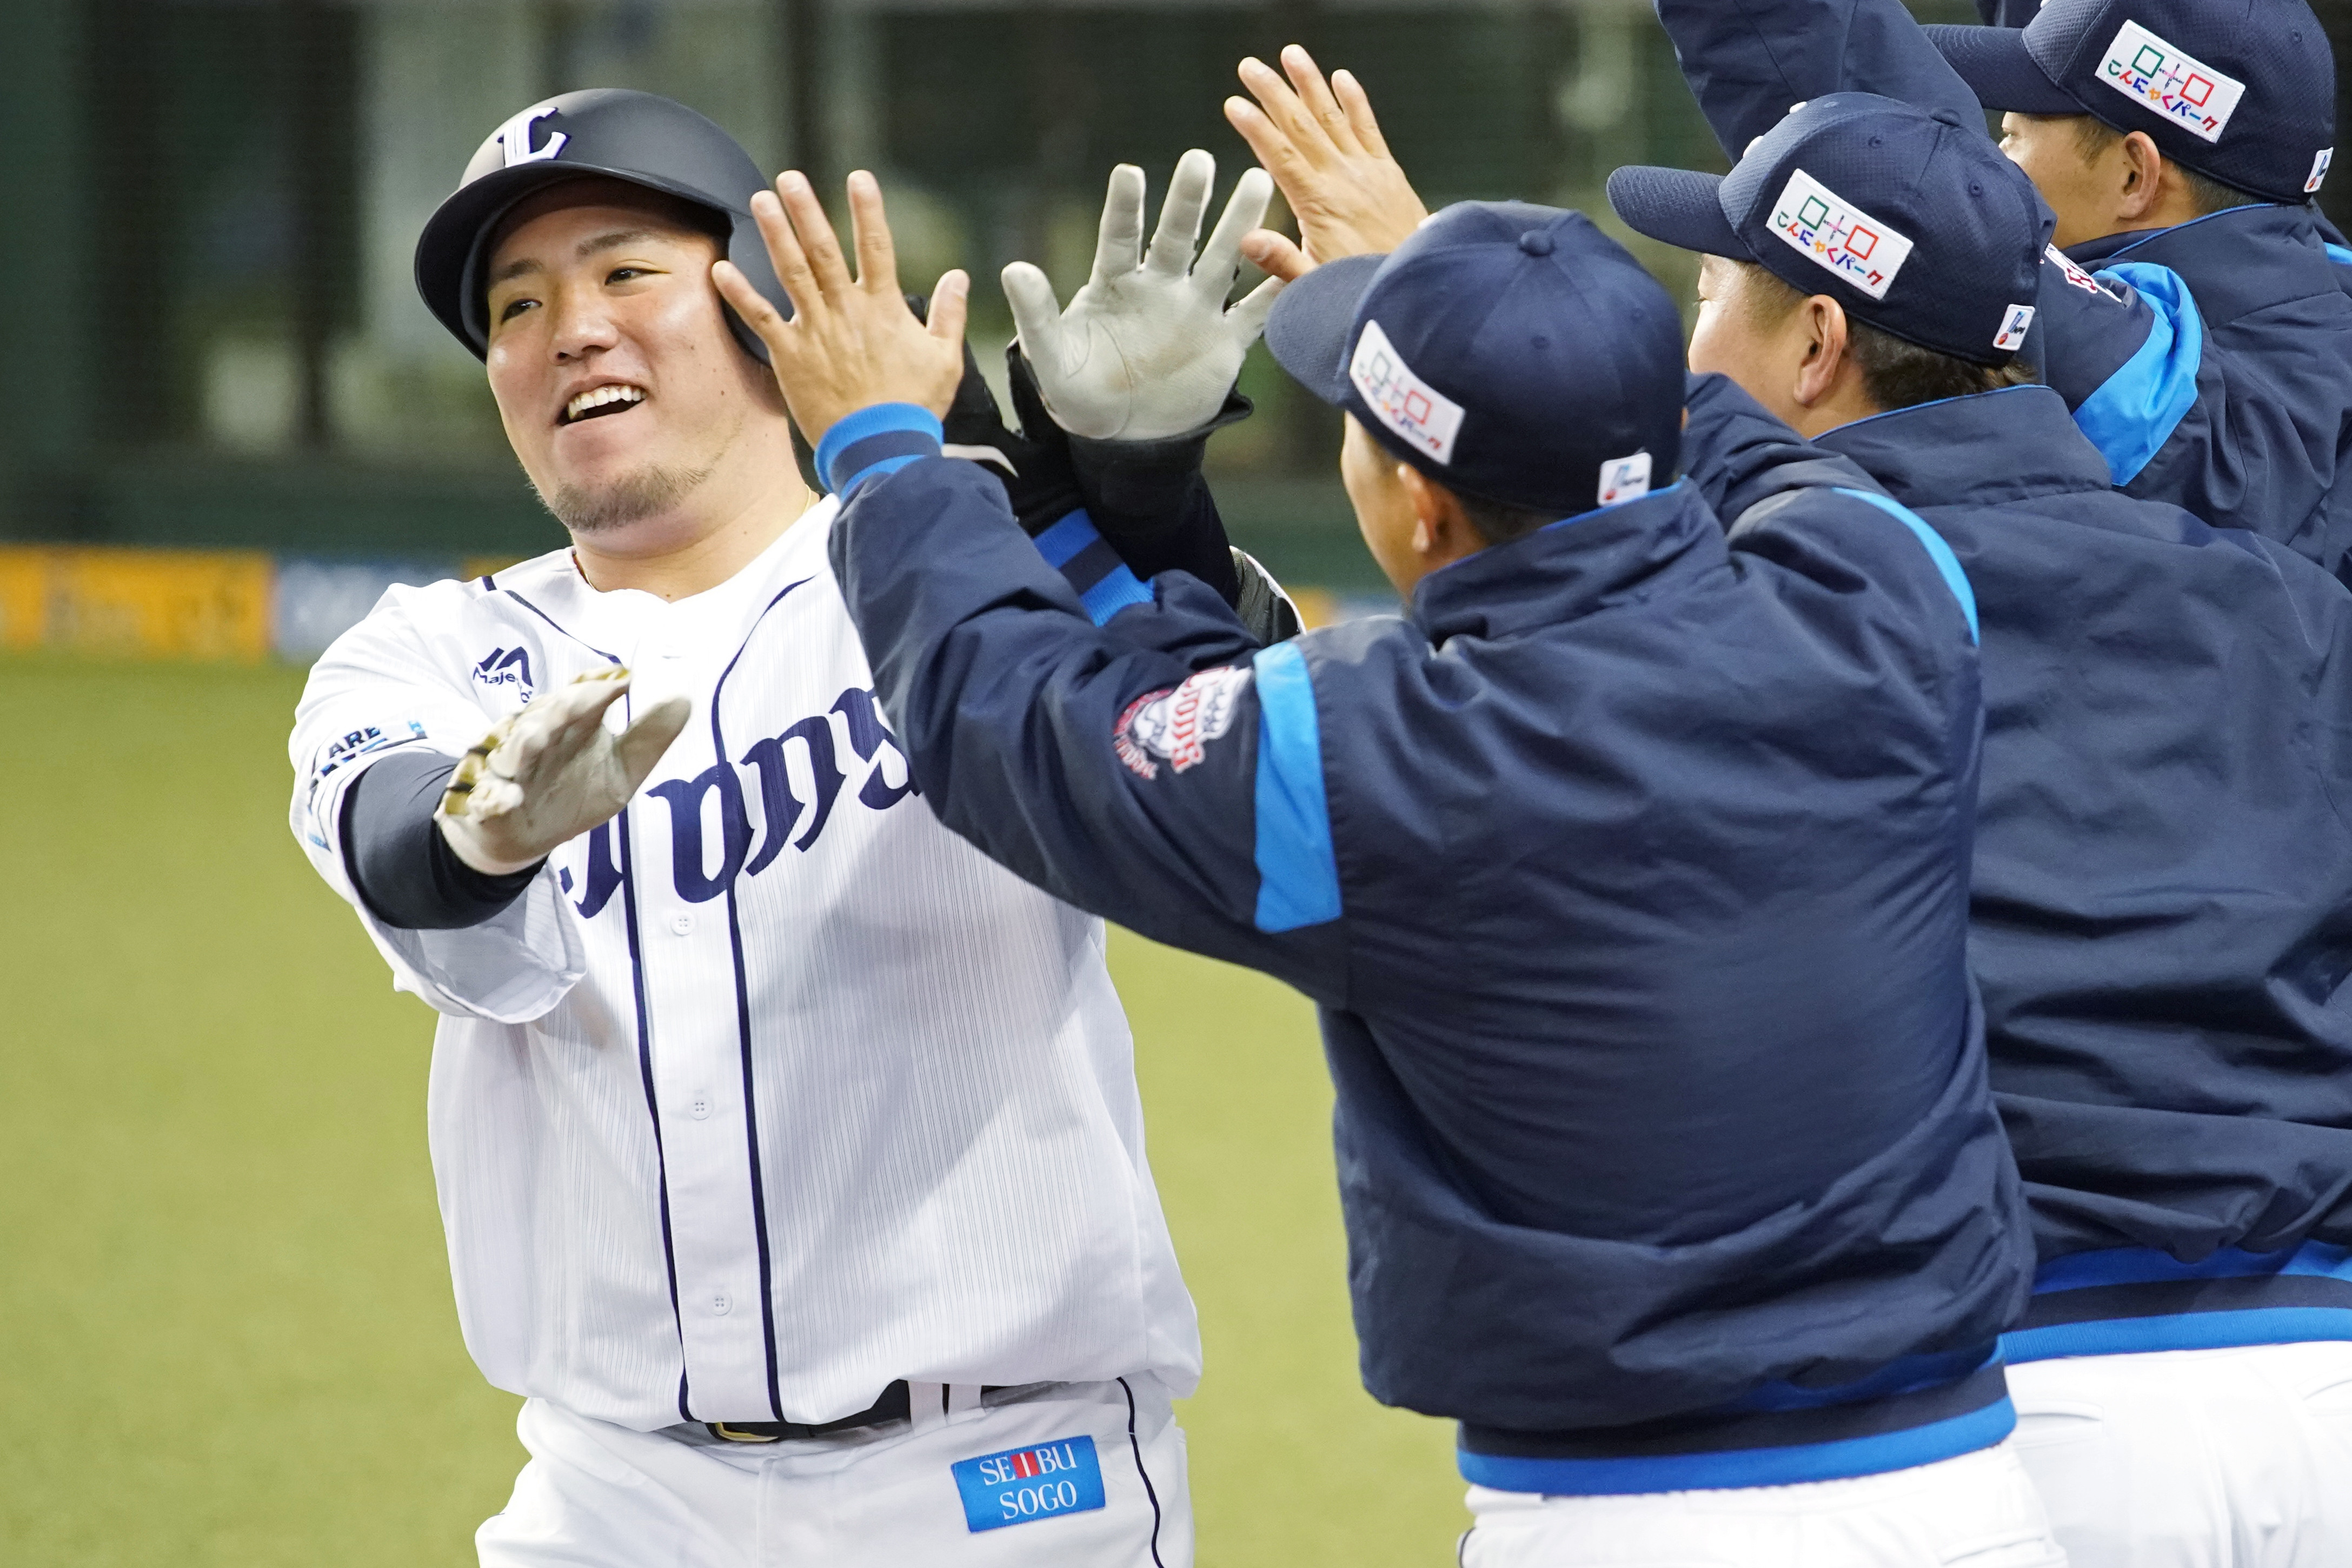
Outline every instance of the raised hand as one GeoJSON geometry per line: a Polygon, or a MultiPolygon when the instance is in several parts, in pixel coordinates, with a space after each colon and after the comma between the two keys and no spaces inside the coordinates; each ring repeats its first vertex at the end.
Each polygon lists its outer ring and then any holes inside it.
{"type": "Polygon", "coordinates": [[[440,829],[460,861],[490,876],[519,872],[546,857],[554,848],[612,817],[626,805],[683,728],[692,710],[688,698],[675,695],[647,708],[627,730],[616,735],[604,725],[604,712],[631,687],[629,671],[616,668],[586,676],[541,696],[520,712],[501,721],[461,761],[435,815],[440,829]]]}
{"type": "Polygon", "coordinates": [[[1043,271],[1025,262],[1014,262],[1003,272],[1003,288],[1045,403],[1055,422],[1072,435],[1097,439],[1155,440],[1199,429],[1221,410],[1248,348],[1260,333],[1280,281],[1270,279],[1228,309],[1226,302],[1238,276],[1243,237],[1261,223],[1273,186],[1264,171],[1250,170],[1238,182],[1219,221],[1195,261],[1193,249],[1214,180],[1214,158],[1197,148],[1185,153],[1174,172],[1148,253],[1140,249],[1146,180],[1140,168],[1124,164],[1114,170],[1104,206],[1093,273],[1064,311],[1043,271]]]}
{"type": "Polygon", "coordinates": [[[1254,57],[1240,63],[1239,78],[1256,101],[1233,96],[1224,102],[1225,115],[1273,176],[1297,221],[1305,252],[1269,230],[1256,230],[1244,248],[1251,260],[1279,278],[1292,278],[1311,265],[1349,255],[1387,253],[1403,242],[1429,214],[1381,137],[1368,96],[1349,72],[1339,69],[1328,82],[1306,49],[1292,44],[1279,57],[1288,81],[1254,57]]]}
{"type": "Polygon", "coordinates": [[[901,292],[881,194],[872,174],[859,170],[846,181],[859,270],[854,279],[831,225],[807,179],[795,170],[779,177],[775,192],[755,194],[750,205],[794,312],[789,320],[774,309],[729,261],[714,263],[713,279],[725,300],[763,341],[788,406],[813,446],[841,416],[882,403],[912,403],[942,415],[950,404],[961,372],[969,279],[960,268],[944,274],[931,292],[929,322],[917,319],[901,292]]]}

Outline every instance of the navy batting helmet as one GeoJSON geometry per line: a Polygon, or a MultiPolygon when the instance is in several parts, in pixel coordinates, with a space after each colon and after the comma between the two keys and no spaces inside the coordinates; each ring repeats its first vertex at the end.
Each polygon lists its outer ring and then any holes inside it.
{"type": "MultiPolygon", "coordinates": [[[[419,292],[435,316],[478,358],[486,358],[488,334],[485,274],[489,239],[502,218],[530,195],[561,180],[594,175],[621,180],[706,208],[725,237],[725,256],[786,316],[792,311],[749,208],[749,200],[768,184],[745,151],[720,127],[686,106],[656,95],[626,89],[599,89],[564,93],[521,110],[494,132],[469,161],[458,188],[443,202],[421,231],[414,271],[419,292]]],[[[758,337],[729,309],[726,318],[739,342],[764,363],[769,355],[758,337]]]]}

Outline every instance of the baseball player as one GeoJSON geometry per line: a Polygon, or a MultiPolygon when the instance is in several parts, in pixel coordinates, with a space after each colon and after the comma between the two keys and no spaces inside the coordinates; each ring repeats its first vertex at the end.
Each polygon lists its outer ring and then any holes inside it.
{"type": "MultiPolygon", "coordinates": [[[[485,365],[510,443],[572,546],[480,580],[395,589],[315,665],[292,731],[293,828],[318,871],[353,906],[396,979],[440,1013],[430,1089],[430,1137],[463,1333],[486,1377],[525,1398],[518,1429],[530,1455],[509,1505],[477,1537],[485,1564],[1183,1564],[1192,1553],[1183,1447],[1169,1405],[1198,1375],[1196,1327],[1147,1166],[1127,1028],[1105,967],[1103,926],[991,865],[934,819],[886,721],[825,555],[837,505],[801,483],[786,410],[759,341],[720,303],[713,264],[781,300],[744,204],[761,177],[723,131],[677,103],[602,89],[530,106],[488,138],[418,243],[425,301],[485,365]]],[[[1265,184],[1245,179],[1196,268],[1187,268],[1208,183],[1196,161],[1146,259],[1136,255],[1141,177],[1105,213],[1108,281],[1059,323],[1161,356],[1052,365],[1057,397],[1100,416],[1092,436],[1149,442],[1214,415],[1265,306],[1223,307],[1265,184]]],[[[963,278],[946,278],[927,341],[950,345],[961,328],[963,278]]],[[[1095,563],[1091,588],[1116,595],[1121,574],[1095,563]]]]}
{"type": "MultiPolygon", "coordinates": [[[[2342,793],[2352,762],[2352,595],[2285,545],[2109,489],[2100,457],[2001,344],[2013,301],[2033,288],[2052,218],[2023,174],[1958,118],[1864,94],[1832,94],[1787,115],[1725,178],[1660,168],[1618,171],[1611,204],[1636,231],[1706,255],[1691,367],[1731,375],[1819,447],[1847,458],[1947,537],[1980,595],[1987,727],[1975,853],[1971,959],[1986,1004],[1993,1086],[2027,1184],[2041,1265],[2023,1324],[2002,1342],[2021,1415],[2019,1447],[2075,1568],[2289,1568],[2352,1559],[2352,837],[2342,793]],[[1781,215],[1811,204],[1820,243],[1791,244],[1781,215]]],[[[1697,425],[1694,473],[1717,471],[1697,425]]]]}
{"type": "Polygon", "coordinates": [[[1732,541],[1675,471],[1685,397],[1676,312],[1663,290],[1580,215],[1504,203],[1448,208],[1387,259],[1322,268],[1276,301],[1268,342],[1286,367],[1349,415],[1341,471],[1370,551],[1410,608],[1262,647],[1213,592],[1177,572],[1105,620],[1041,563],[985,478],[938,453],[956,358],[885,305],[895,289],[878,197],[858,204],[855,278],[811,194],[791,183],[755,207],[796,313],[789,321],[730,280],[845,507],[826,545],[928,803],[955,831],[1038,885],[1164,940],[1280,975],[1322,1005],[1365,1379],[1377,1398],[1461,1419],[1474,1564],[1949,1564],[1987,1548],[2012,1565],[2061,1563],[2015,1457],[1991,1338],[2022,1300],[2021,1208],[1980,1072],[1965,953],[1967,846],[1979,723],[1967,579],[1931,531],[1882,495],[1800,491],[1732,541]]]}
{"type": "Polygon", "coordinates": [[[2028,174],[2055,215],[2054,247],[2022,353],[2059,392],[2127,494],[2176,503],[2217,525],[2247,528],[2288,545],[2352,583],[2352,504],[2336,498],[2352,397],[2352,311],[2346,252],[2313,203],[2332,162],[2336,105],[2333,58],[2325,31],[2304,0],[2050,0],[2024,27],[1919,26],[1898,0],[1663,0],[1658,9],[1703,110],[1732,158],[1799,101],[1840,90],[1873,91],[1980,124],[1983,107],[2003,111],[2001,147],[2028,174]],[[2101,290],[2122,297],[2121,311],[2099,300],[2101,290]]]}

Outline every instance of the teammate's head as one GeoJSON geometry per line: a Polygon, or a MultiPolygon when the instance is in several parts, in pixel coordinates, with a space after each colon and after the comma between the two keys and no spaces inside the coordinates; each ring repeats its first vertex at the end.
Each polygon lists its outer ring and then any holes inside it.
{"type": "Polygon", "coordinates": [[[788,417],[759,340],[724,305],[710,278],[711,264],[724,256],[787,311],[748,205],[764,182],[748,156],[720,128],[681,105],[644,93],[600,89],[562,95],[516,114],[486,141],[420,237],[415,261],[419,293],[451,333],[484,360],[509,441],[542,499],[573,533],[614,554],[663,553],[742,513],[778,487],[799,489],[788,417]]]}
{"type": "Polygon", "coordinates": [[[1436,567],[1549,524],[1664,487],[1675,477],[1683,400],[1677,315],[1669,298],[1631,256],[1577,213],[1513,203],[1463,203],[1437,214],[1389,257],[1351,257],[1319,267],[1286,288],[1268,321],[1267,346],[1287,372],[1349,416],[1340,469],[1368,545],[1388,576],[1404,593],[1436,567]]]}
{"type": "Polygon", "coordinates": [[[1811,435],[1876,412],[2029,381],[2032,374],[2015,361],[2032,317],[2050,220],[2022,174],[1958,118],[1864,94],[1834,94],[1803,105],[1755,143],[1727,177],[1638,166],[1617,171],[1608,186],[1612,206],[1636,231],[1703,254],[1700,315],[1689,346],[1692,369],[1727,374],[1799,431],[1811,435]]]}
{"type": "Polygon", "coordinates": [[[2050,0],[2022,29],[1942,26],[1927,28],[1930,38],[1988,108],[2003,111],[2003,148],[2028,173],[2057,215],[2056,244],[2070,246],[2113,233],[2165,226],[2252,202],[2302,203],[2319,189],[2332,158],[2335,108],[2334,60],[2325,31],[2303,0],[2050,0]]]}

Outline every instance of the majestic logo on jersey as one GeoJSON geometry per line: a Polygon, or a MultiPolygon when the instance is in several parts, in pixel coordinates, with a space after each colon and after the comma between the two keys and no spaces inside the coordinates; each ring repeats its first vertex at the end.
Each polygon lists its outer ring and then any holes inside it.
{"type": "Polygon", "coordinates": [[[2193,58],[2137,23],[2125,21],[2101,64],[2097,79],[2135,102],[2210,142],[2217,142],[2244,92],[2243,83],[2193,58]]]}
{"type": "Polygon", "coordinates": [[[1251,668],[1223,668],[1198,672],[1179,686],[1146,693],[1129,705],[1115,724],[1113,744],[1121,763],[1147,781],[1158,775],[1156,757],[1164,759],[1180,773],[1202,761],[1206,744],[1223,736],[1231,727],[1240,695],[1254,676],[1251,668]]]}
{"type": "Polygon", "coordinates": [[[1351,382],[1383,425],[1441,464],[1449,464],[1464,415],[1464,408],[1414,375],[1375,321],[1367,321],[1348,367],[1351,382]]]}
{"type": "Polygon", "coordinates": [[[1104,1508],[1107,1503],[1097,1452],[1092,1436],[1080,1435],[1020,1449],[1003,1451],[954,1464],[950,1468],[964,1505],[969,1531],[975,1532],[1104,1508]]]}
{"type": "MultiPolygon", "coordinates": [[[[669,780],[647,791],[668,810],[673,881],[679,898],[692,903],[711,900],[728,890],[739,876],[756,876],[769,868],[787,845],[803,854],[814,847],[834,815],[837,797],[848,782],[839,760],[833,719],[840,717],[856,758],[872,763],[856,793],[857,802],[874,811],[886,810],[917,791],[902,748],[881,721],[872,690],[853,688],[842,693],[826,713],[803,719],[751,745],[736,763],[722,759],[691,779],[669,780]],[[741,767],[755,770],[762,835],[756,847],[741,767]],[[710,867],[705,826],[715,796],[719,834],[719,865],[710,867]],[[892,784],[878,752],[887,746],[896,758],[902,783],[892,784]]],[[[589,889],[578,907],[589,918],[610,898],[611,886],[599,881],[599,847],[592,834],[589,889]]]]}
{"type": "Polygon", "coordinates": [[[1993,340],[1993,346],[2000,351],[2014,351],[2024,342],[2036,311],[2034,305],[2012,304],[2006,309],[2002,325],[1993,340]]]}
{"type": "Polygon", "coordinates": [[[519,646],[511,649],[495,647],[476,665],[470,674],[477,683],[492,689],[508,689],[524,703],[529,703],[534,693],[534,684],[529,653],[525,647],[519,646]]]}
{"type": "Polygon", "coordinates": [[[510,167],[520,163],[555,159],[568,141],[568,134],[552,131],[544,142],[535,148],[532,144],[536,123],[558,112],[551,103],[542,103],[525,110],[510,118],[493,135],[499,145],[505,166],[510,167]]]}
{"type": "Polygon", "coordinates": [[[1773,209],[1771,226],[1775,234],[1801,255],[1873,299],[1882,300],[1914,247],[1910,238],[1843,200],[1802,170],[1794,170],[1773,209]]]}

